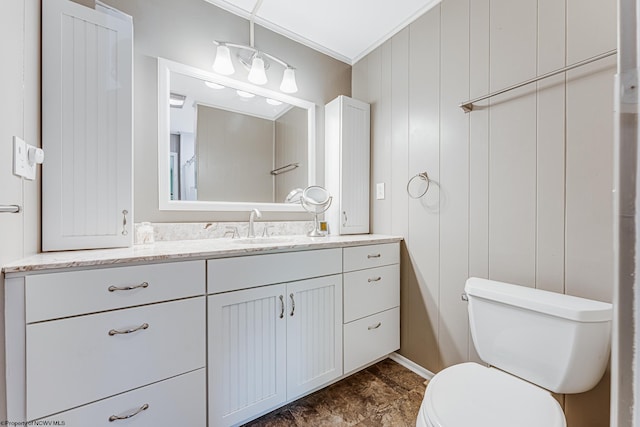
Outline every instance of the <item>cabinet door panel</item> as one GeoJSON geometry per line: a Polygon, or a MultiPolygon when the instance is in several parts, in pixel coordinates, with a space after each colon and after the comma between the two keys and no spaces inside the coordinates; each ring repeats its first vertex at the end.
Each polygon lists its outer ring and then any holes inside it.
{"type": "Polygon", "coordinates": [[[48,0],[43,2],[42,109],[42,144],[47,157],[42,169],[43,237],[43,251],[131,246],[132,240],[133,211],[132,196],[132,21],[108,15],[67,0],[48,0]]]}
{"type": "Polygon", "coordinates": [[[340,203],[342,215],[340,233],[346,234],[369,233],[369,184],[370,140],[369,113],[369,105],[356,100],[345,98],[342,111],[343,115],[342,130],[341,192],[340,203]]]}
{"type": "Polygon", "coordinates": [[[291,399],[322,385],[342,375],[342,325],[341,321],[342,301],[342,275],[332,276],[295,282],[287,284],[287,295],[288,303],[287,318],[287,400],[291,399]]]}
{"type": "Polygon", "coordinates": [[[209,424],[213,426],[229,426],[284,403],[286,396],[286,369],[285,362],[286,316],[284,304],[285,285],[273,285],[246,290],[214,295],[209,297],[208,331],[209,335],[208,347],[209,353],[209,424]]]}

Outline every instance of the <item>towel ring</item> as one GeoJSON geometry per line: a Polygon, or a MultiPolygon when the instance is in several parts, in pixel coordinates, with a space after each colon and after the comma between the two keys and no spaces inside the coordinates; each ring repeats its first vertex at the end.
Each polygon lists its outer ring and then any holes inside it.
{"type": "Polygon", "coordinates": [[[429,188],[430,184],[430,179],[428,176],[427,172],[422,172],[415,175],[411,178],[407,184],[407,192],[409,196],[410,197],[414,199],[418,199],[425,195],[427,192],[429,188]],[[412,194],[410,189],[411,183],[416,179],[420,179],[426,182],[426,186],[424,190],[424,191],[417,195],[412,194]]]}

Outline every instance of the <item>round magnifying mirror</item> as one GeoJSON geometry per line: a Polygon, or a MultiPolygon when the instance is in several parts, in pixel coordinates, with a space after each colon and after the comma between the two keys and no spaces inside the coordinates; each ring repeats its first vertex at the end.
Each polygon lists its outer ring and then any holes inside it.
{"type": "Polygon", "coordinates": [[[323,206],[329,202],[330,196],[328,192],[325,188],[318,186],[310,186],[305,189],[302,194],[302,198],[304,201],[306,203],[318,206],[323,206]]]}
{"type": "Polygon", "coordinates": [[[309,212],[314,214],[314,229],[308,233],[308,236],[313,237],[321,237],[326,236],[319,229],[319,225],[318,216],[326,211],[331,204],[332,198],[324,187],[316,186],[310,186],[303,191],[300,200],[302,206],[309,212]]]}

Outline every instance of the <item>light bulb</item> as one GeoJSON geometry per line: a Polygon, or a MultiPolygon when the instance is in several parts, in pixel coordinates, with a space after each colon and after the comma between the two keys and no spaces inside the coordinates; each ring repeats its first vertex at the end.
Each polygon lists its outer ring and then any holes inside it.
{"type": "Polygon", "coordinates": [[[267,77],[265,71],[265,67],[264,60],[259,56],[257,55],[253,57],[251,69],[248,75],[248,80],[252,83],[260,85],[263,85],[267,83],[267,77]]]}
{"type": "Polygon", "coordinates": [[[216,73],[224,75],[230,75],[234,73],[234,68],[231,59],[230,50],[225,44],[221,44],[217,47],[215,60],[213,65],[213,69],[216,73]]]}
{"type": "Polygon", "coordinates": [[[281,91],[287,93],[294,93],[298,91],[298,89],[295,78],[295,71],[292,67],[287,67],[284,71],[282,82],[280,86],[281,91]]]}

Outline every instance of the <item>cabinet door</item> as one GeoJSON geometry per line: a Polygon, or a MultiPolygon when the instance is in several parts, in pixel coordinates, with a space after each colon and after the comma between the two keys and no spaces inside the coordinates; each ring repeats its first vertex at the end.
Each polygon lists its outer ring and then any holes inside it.
{"type": "Polygon", "coordinates": [[[340,201],[341,221],[340,234],[346,234],[369,233],[369,174],[370,152],[370,126],[369,122],[370,108],[369,104],[343,96],[342,114],[341,145],[342,152],[341,161],[341,192],[340,201]]]}
{"type": "Polygon", "coordinates": [[[232,425],[282,404],[286,398],[286,328],[285,285],[268,286],[210,296],[208,301],[209,409],[209,425],[218,427],[232,425]]]}
{"type": "Polygon", "coordinates": [[[42,221],[43,237],[42,246],[44,251],[131,246],[132,240],[133,211],[132,196],[132,24],[130,19],[111,16],[67,0],[47,0],[43,2],[42,27],[42,144],[46,154],[42,172],[42,221]]]}
{"type": "Polygon", "coordinates": [[[342,275],[335,275],[286,284],[288,301],[287,314],[287,400],[297,397],[342,375],[342,275]]]}

